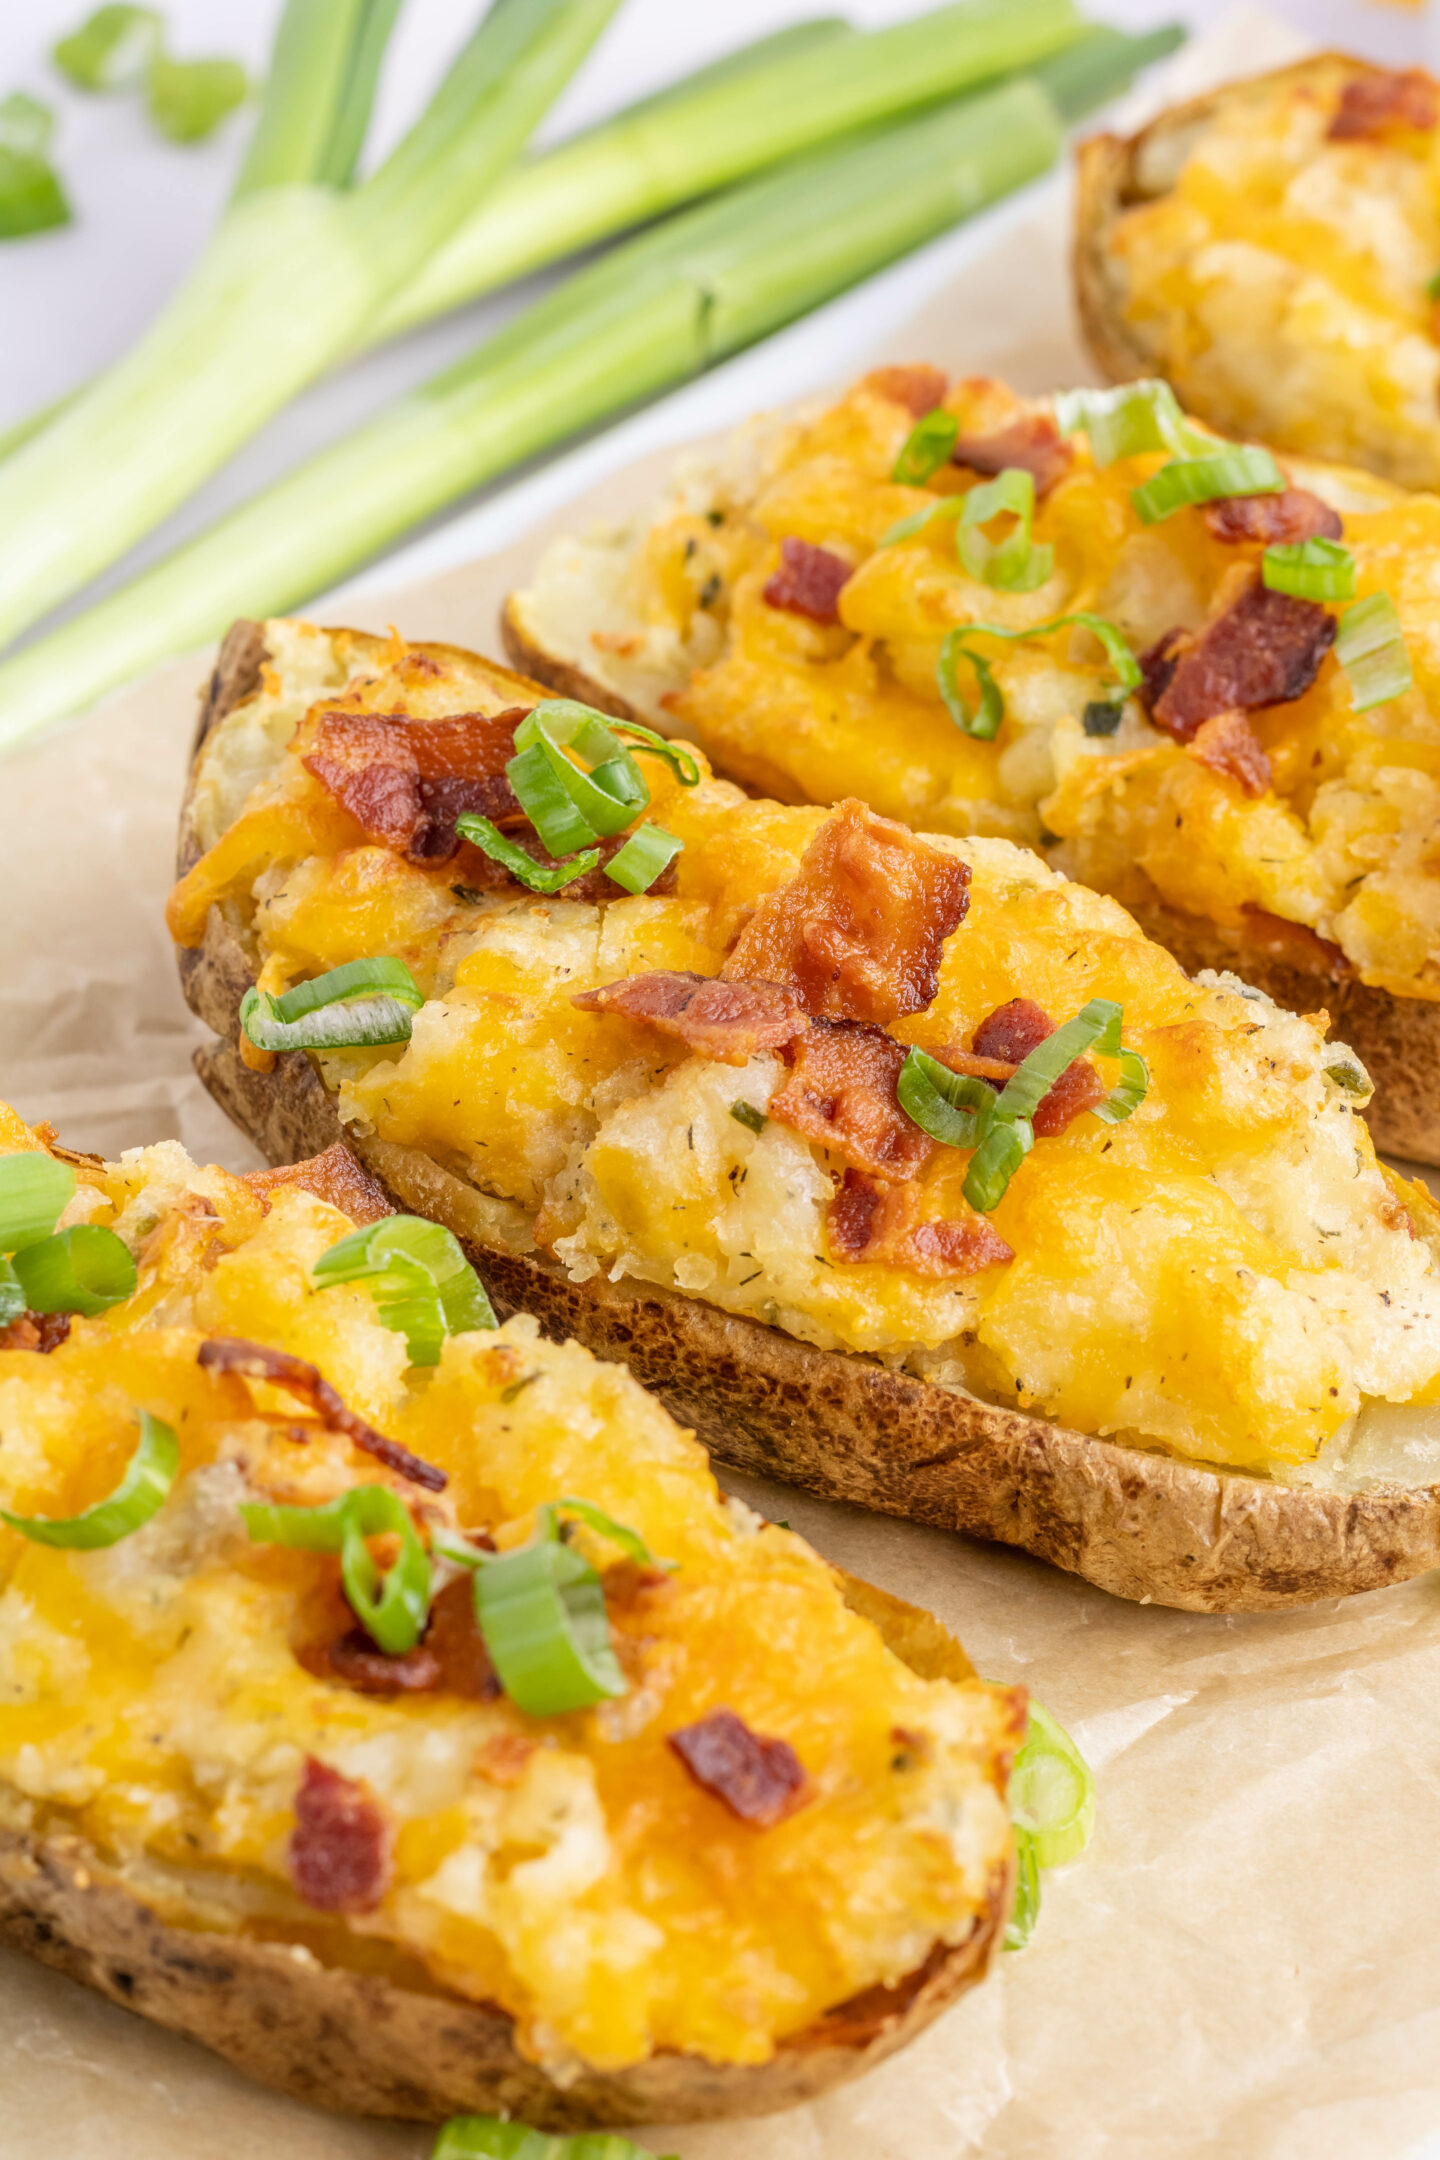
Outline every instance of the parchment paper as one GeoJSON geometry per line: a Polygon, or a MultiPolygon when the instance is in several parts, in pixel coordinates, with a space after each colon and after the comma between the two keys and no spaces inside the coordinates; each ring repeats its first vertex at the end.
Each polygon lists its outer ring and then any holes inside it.
{"type": "MultiPolygon", "coordinates": [[[[650,2133],[647,2145],[692,2160],[1041,2160],[1201,2160],[1385,2160],[1440,2151],[1440,1587],[1436,1578],[1289,1617],[1218,1619],[1126,1605],[1017,1555],[730,1478],[754,1506],[786,1518],[840,1563],[941,1614],[988,1675],[1024,1679],[1073,1730],[1099,1776],[1099,1830],[1085,1858],[1048,1878],[1036,1938],[900,2059],[817,2105],[766,2121],[650,2133]]],[[[30,1117],[52,1116],[70,1143],[112,1151],[168,1134],[238,1170],[255,1159],[194,1082],[187,1060],[200,1032],[182,1006],[162,925],[178,783],[204,660],[178,664],[83,724],[0,767],[0,889],[7,956],[0,974],[0,1088],[30,1117]]],[[[330,2118],[265,2093],[209,2058],[17,1957],[0,1958],[0,2155],[36,2160],[421,2160],[431,2133],[330,2118]]],[[[1055,191],[917,325],[877,327],[877,354],[1001,371],[1034,389],[1086,376],[1064,298],[1064,205],[1055,191]]],[[[501,557],[346,611],[351,620],[484,645],[493,641],[497,601],[534,556],[532,540],[501,557]]],[[[1234,69],[1289,55],[1254,19],[1199,58],[1234,69]]],[[[670,459],[667,452],[557,523],[644,503],[670,459]]]]}

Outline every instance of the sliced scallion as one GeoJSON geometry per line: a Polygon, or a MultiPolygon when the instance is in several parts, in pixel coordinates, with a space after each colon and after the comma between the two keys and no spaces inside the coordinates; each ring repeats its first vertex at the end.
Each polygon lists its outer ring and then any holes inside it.
{"type": "Polygon", "coordinates": [[[963,515],[967,498],[963,493],[944,497],[922,509],[909,514],[888,528],[876,545],[881,549],[888,548],[935,525],[959,520],[963,515]]]}
{"type": "Polygon", "coordinates": [[[412,1029],[411,1016],[425,1001],[407,966],[395,957],[379,956],[347,962],[276,997],[252,987],[242,999],[239,1016],[242,1030],[256,1048],[271,1052],[382,1045],[409,1040],[412,1029]]]}
{"type": "Polygon", "coordinates": [[[1017,1865],[1015,1894],[1003,1946],[1006,1951],[1018,1951],[1028,1944],[1038,1917],[1041,1903],[1041,1890],[1034,1838],[1017,1826],[1014,1831],[1017,1865]]]}
{"type": "Polygon", "coordinates": [[[243,1504],[240,1511],[252,1542],[340,1555],[342,1584],[351,1609],[377,1646],[389,1655],[403,1655],[419,1643],[429,1612],[431,1565],[408,1509],[393,1490],[373,1483],[354,1488],[337,1499],[315,1508],[261,1503],[243,1504]],[[366,1539],[384,1535],[398,1537],[400,1549],[392,1564],[382,1571],[370,1553],[366,1539]]]}
{"type": "Polygon", "coordinates": [[[0,99],[0,151],[23,157],[43,156],[50,146],[54,131],[54,115],[51,109],[25,91],[15,91],[0,99]]]}
{"type": "Polygon", "coordinates": [[[250,84],[245,70],[237,61],[220,58],[181,62],[162,55],[151,68],[146,87],[147,111],[158,132],[179,145],[204,141],[249,96],[250,84]]]}
{"type": "Polygon", "coordinates": [[[445,1336],[474,1329],[493,1329],[497,1324],[487,1293],[452,1232],[415,1216],[392,1216],[350,1234],[322,1255],[312,1271],[317,1287],[363,1281],[374,1297],[381,1322],[406,1336],[412,1365],[437,1364],[445,1336]]]}
{"type": "Polygon", "coordinates": [[[1170,386],[1159,379],[1149,379],[1108,390],[1079,389],[1058,393],[1054,400],[1054,417],[1062,435],[1085,432],[1096,467],[1104,468],[1122,459],[1164,450],[1183,459],[1203,455],[1217,446],[1214,439],[1189,424],[1170,386]]]}
{"type": "Polygon", "coordinates": [[[6,1328],[26,1311],[26,1297],[9,1259],[0,1259],[0,1329],[6,1328]]]}
{"type": "Polygon", "coordinates": [[[1084,1849],[1094,1829],[1095,1787],[1093,1776],[1071,1737],[1038,1702],[1030,1701],[1027,1736],[1012,1769],[1009,1790],[1012,1817],[1017,1829],[1032,1839],[1036,1862],[1043,1869],[1063,1864],[1084,1849]]]}
{"type": "Polygon", "coordinates": [[[0,238],[19,237],[68,223],[71,213],[59,180],[46,155],[54,129],[54,115],[48,107],[21,90],[0,99],[0,238]]]}
{"type": "Polygon", "coordinates": [[[951,459],[959,433],[959,416],[943,407],[936,407],[917,421],[900,452],[890,476],[893,483],[914,486],[924,486],[935,473],[951,459]]]}
{"type": "Polygon", "coordinates": [[[0,1520],[33,1542],[68,1550],[95,1550],[110,1547],[139,1529],[160,1510],[173,1484],[179,1461],[178,1440],[172,1427],[146,1410],[139,1411],[140,1439],[119,1484],[104,1500],[71,1518],[25,1517],[0,1509],[0,1520]]]}
{"type": "Polygon", "coordinates": [[[477,814],[466,813],[457,819],[456,828],[459,834],[504,868],[528,889],[541,894],[552,895],[596,868],[600,859],[599,849],[592,847],[563,861],[549,865],[540,864],[505,836],[488,820],[477,814]]]}
{"type": "Polygon", "coordinates": [[[1036,496],[1034,478],[1028,470],[1008,467],[993,479],[971,488],[965,497],[957,538],[959,558],[969,574],[993,589],[1018,592],[1033,591],[1048,579],[1054,568],[1054,547],[1034,543],[1031,535],[1036,496]],[[1002,541],[992,542],[981,528],[995,518],[1007,514],[1017,520],[1014,528],[1002,541]]]}
{"type": "Polygon", "coordinates": [[[1131,501],[1143,524],[1160,523],[1186,506],[1232,497],[1283,492],[1286,482],[1271,452],[1260,446],[1232,446],[1172,461],[1131,492],[1131,501]]]}
{"type": "Polygon", "coordinates": [[[455,2116],[442,2126],[430,2160],[652,2160],[650,2153],[623,2136],[612,2132],[588,2132],[576,2135],[555,2135],[530,2128],[522,2123],[491,2116],[455,2116]]]}
{"type": "Polygon", "coordinates": [[[625,1693],[626,1684],[614,1652],[600,1576],[579,1551],[561,1540],[558,1512],[575,1513],[637,1561],[650,1562],[651,1556],[639,1535],[584,1500],[569,1497],[537,1509],[535,1534],[525,1545],[500,1555],[480,1555],[475,1577],[475,1611],[489,1654],[507,1695],[526,1715],[561,1716],[625,1693]]]}
{"type": "Polygon", "coordinates": [[[730,1105],[730,1114],[732,1118],[752,1132],[758,1135],[764,1128],[767,1122],[766,1114],[744,1099],[739,1099],[730,1105]]]}
{"type": "Polygon", "coordinates": [[[77,88],[93,93],[107,93],[130,88],[144,81],[161,49],[164,23],[158,10],[138,5],[108,4],[97,8],[77,30],[58,41],[51,52],[55,65],[77,88]]]}
{"type": "Polygon", "coordinates": [[[655,823],[647,821],[638,827],[605,866],[605,875],[633,895],[647,892],[682,849],[682,841],[655,823]]]}
{"type": "Polygon", "coordinates": [[[50,1236],[61,1214],[76,1191],[76,1174],[69,1165],[45,1153],[35,1151],[0,1157],[0,1252],[11,1252],[50,1236]]]}
{"type": "Polygon", "coordinates": [[[1297,598],[1321,602],[1353,598],[1358,570],[1353,555],[1341,543],[1318,537],[1295,543],[1277,543],[1266,547],[1262,557],[1262,578],[1266,588],[1297,598]]]}
{"type": "Polygon", "coordinates": [[[37,1313],[73,1313],[92,1317],[133,1295],[137,1278],[136,1262],[124,1242],[113,1230],[100,1225],[80,1224],[15,1251],[10,1264],[25,1294],[26,1308],[37,1313]]]}
{"type": "Polygon", "coordinates": [[[1413,673],[1400,619],[1389,596],[1379,591],[1352,605],[1340,618],[1335,647],[1336,656],[1349,681],[1353,709],[1360,713],[1404,695],[1413,686],[1413,673]]]}
{"type": "Polygon", "coordinates": [[[1101,642],[1117,679],[1117,703],[1141,684],[1143,672],[1117,626],[1089,611],[1076,611],[1027,628],[1011,629],[981,622],[962,625],[948,633],[942,645],[937,677],[941,695],[953,719],[963,732],[982,740],[994,739],[1004,715],[1003,696],[983,658],[972,650],[968,641],[980,635],[1012,642],[1040,638],[1068,626],[1082,626],[1101,642]],[[968,660],[975,673],[980,693],[979,708],[972,714],[958,687],[957,666],[961,656],[968,660]]]}
{"type": "Polygon", "coordinates": [[[927,1053],[911,1047],[897,1081],[897,1098],[908,1116],[930,1136],[945,1145],[962,1149],[976,1146],[979,1120],[987,1115],[995,1100],[995,1091],[977,1076],[957,1074],[927,1053]]]}

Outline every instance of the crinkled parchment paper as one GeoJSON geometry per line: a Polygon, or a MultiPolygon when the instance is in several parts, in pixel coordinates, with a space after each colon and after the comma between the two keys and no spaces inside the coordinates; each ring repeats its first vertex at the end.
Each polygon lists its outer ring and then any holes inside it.
{"type": "MultiPolygon", "coordinates": [[[[1027,1682],[1074,1730],[1099,1776],[1099,1831],[1085,1859],[1049,1878],[1036,1939],[900,2059],[813,2107],[753,2124],[681,2129],[646,2141],[685,2160],[1004,2160],[1063,2155],[1065,2160],[1388,2160],[1440,2150],[1440,1586],[1434,1579],[1293,1616],[1219,1619],[1124,1605],[1022,1557],[735,1479],[752,1503],[789,1520],[843,1565],[932,1608],[962,1636],[982,1672],[1027,1682]]],[[[238,1169],[255,1160],[190,1076],[196,1028],[181,1003],[161,922],[178,788],[201,663],[175,666],[81,726],[5,764],[0,775],[0,888],[6,957],[0,979],[0,1088],[30,1117],[52,1116],[72,1144],[113,1151],[167,1134],[238,1169]]],[[[206,2056],[16,1957],[0,1959],[0,2155],[30,2160],[420,2160],[428,2132],[332,2119],[260,2091],[206,2056]]],[[[1056,192],[915,326],[887,326],[876,350],[1009,373],[1032,389],[1085,375],[1064,299],[1064,212],[1056,192]]],[[[349,613],[370,625],[482,644],[493,641],[497,600],[532,557],[534,543],[349,613]]],[[[669,457],[634,470],[578,514],[610,514],[646,499],[669,457]]],[[[1219,64],[1261,65],[1278,53],[1255,23],[1220,42],[1219,64]]]]}

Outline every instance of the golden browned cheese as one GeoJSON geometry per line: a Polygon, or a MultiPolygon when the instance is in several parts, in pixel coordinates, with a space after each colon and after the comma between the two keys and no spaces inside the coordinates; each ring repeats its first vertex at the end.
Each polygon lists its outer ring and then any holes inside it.
{"type": "MultiPolygon", "coordinates": [[[[827,813],[750,798],[708,776],[687,791],[647,759],[655,818],[684,842],[672,893],[616,897],[604,907],[524,895],[475,897],[447,871],[343,835],[284,741],[323,666],[347,673],[343,642],[303,625],[271,623],[269,685],[215,731],[197,774],[196,815],[211,848],[175,891],[171,921],[195,940],[214,901],[250,942],[260,979],[276,989],[364,953],[400,953],[427,995],[406,1046],[335,1054],[319,1061],[343,1122],[369,1142],[418,1151],[468,1184],[478,1242],[553,1254],[577,1281],[624,1276],[660,1283],[829,1348],[861,1353],[1091,1433],[1279,1474],[1393,1405],[1426,1401],[1440,1373],[1440,1298],[1431,1203],[1382,1171],[1354,1104],[1367,1083],[1315,1018],[1292,1017],[1228,979],[1195,982],[1118,907],[1001,838],[930,835],[926,846],[970,866],[969,912],[944,942],[934,999],[891,1024],[892,1036],[933,1049],[968,1045],[985,1017],[1018,996],[1064,1022],[1096,995],[1123,1005],[1125,1043],[1149,1062],[1150,1093],[1129,1122],[1106,1125],[1087,1113],[1034,1145],[989,1220],[1015,1258],[967,1276],[842,1257],[825,1227],[845,1157],[766,1113],[789,1068],[773,1051],[720,1063],[620,1011],[577,1008],[576,994],[661,969],[718,976],[761,906],[794,878],[827,813]],[[254,782],[258,742],[271,744],[265,777],[254,782]]],[[[937,1146],[919,1170],[906,1222],[968,1222],[966,1150],[937,1146]]],[[[363,694],[394,709],[400,680],[382,667],[363,694]]],[[[454,710],[477,694],[457,663],[454,710]]]]}
{"type": "MultiPolygon", "coordinates": [[[[694,2051],[718,2063],[758,2063],[829,2007],[920,1966],[935,1942],[965,1942],[1006,1866],[1005,1764],[1024,1705],[1014,1691],[916,1676],[844,1602],[836,1575],[801,1539],[721,1500],[701,1449],[619,1368],[543,1341],[533,1320],[449,1338],[434,1370],[408,1369],[404,1337],[382,1324],[365,1286],[316,1287],[313,1265],[352,1223],[303,1184],[252,1187],[165,1144],[82,1173],[66,1219],[113,1225],[138,1254],[139,1284],[130,1301],[72,1329],[53,1352],[0,1348],[0,1506],[27,1515],[69,1516],[110,1490],[134,1444],[139,1408],[167,1421],[179,1437],[180,1470],[166,1503],[144,1528],[103,1551],[57,1551],[0,1526],[0,1825],[38,1837],[73,1828],[180,1924],[335,1948],[335,1916],[305,1903],[291,1845],[307,1757],[357,1783],[384,1820],[389,1886],[350,1922],[369,1939],[377,1971],[391,1952],[444,1986],[512,2013],[523,2049],[547,2064],[632,2065],[660,2049],[694,2051]],[[239,1508],[250,1500],[312,1506],[376,1481],[401,1494],[423,1530],[488,1530],[502,1550],[529,1536],[539,1504],[578,1494],[637,1530],[674,1573],[643,1572],[582,1525],[575,1534],[602,1574],[627,1692],[592,1711],[535,1720],[493,1693],[368,1694],[326,1675],[316,1644],[347,1622],[334,1558],[248,1541],[239,1508]],[[741,1818],[687,1774],[666,1737],[722,1707],[794,1751],[806,1779],[804,1804],[770,1828],[741,1818]],[[314,1363],[357,1414],[449,1475],[440,1496],[396,1478],[280,1390],[201,1365],[205,1340],[236,1335],[314,1363]]],[[[19,1119],[0,1105],[0,1154],[39,1145],[19,1119]]]]}
{"type": "MultiPolygon", "coordinates": [[[[781,800],[832,802],[851,794],[920,830],[998,835],[1045,850],[1068,872],[1138,908],[1159,901],[1185,914],[1242,930],[1260,915],[1281,917],[1332,944],[1362,982],[1408,997],[1440,999],[1440,877],[1433,837],[1440,819],[1440,624],[1432,594],[1440,569],[1440,498],[1404,495],[1364,474],[1294,465],[1293,479],[1338,506],[1358,571],[1357,598],[1387,592],[1399,613],[1415,682],[1405,694],[1360,714],[1333,649],[1304,694],[1247,715],[1270,774],[1251,792],[1233,769],[1155,727],[1133,695],[1112,733],[1086,733],[1086,707],[1113,694],[1116,678],[1096,637],[1072,624],[1024,642],[974,641],[1004,697],[1004,718],[994,741],[977,740],[953,722],[936,675],[946,633],[982,622],[1015,632],[1085,610],[1111,621],[1137,656],[1175,628],[1195,633],[1234,599],[1238,581],[1258,575],[1262,541],[1220,539],[1198,506],[1145,526],[1131,495],[1166,459],[1155,453],[1097,469],[1083,433],[1069,438],[1074,461],[1036,508],[1034,541],[1054,550],[1053,572],[1031,593],[993,590],[965,572],[948,519],[886,547],[881,540],[901,520],[979,485],[976,473],[946,464],[924,488],[894,483],[890,474],[915,417],[879,377],[862,382],[830,410],[742,441],[717,472],[689,473],[641,533],[557,542],[512,608],[531,633],[612,690],[701,742],[721,771],[781,800]],[[833,626],[770,604],[765,596],[786,537],[824,548],[852,565],[833,626]]],[[[958,382],[946,397],[964,436],[991,436],[1028,410],[1001,383],[958,382]]],[[[957,687],[973,710],[978,680],[961,655],[957,687]]]]}

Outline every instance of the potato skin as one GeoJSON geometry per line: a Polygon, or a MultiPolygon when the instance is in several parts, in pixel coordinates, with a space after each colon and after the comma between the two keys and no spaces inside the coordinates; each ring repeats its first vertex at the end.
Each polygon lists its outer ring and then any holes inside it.
{"type": "MultiPolygon", "coordinates": [[[[623,1363],[722,1463],[891,1514],[1019,1547],[1120,1597],[1206,1612],[1285,1610],[1400,1582],[1440,1565],[1440,1487],[1350,1494],[1291,1486],[1135,1449],[963,1396],[856,1356],[817,1348],[758,1322],[654,1285],[598,1279],[577,1286],[555,1262],[475,1244],[454,1210],[455,1180],[417,1151],[346,1132],[308,1055],[282,1054],[271,1073],[254,1073],[238,1056],[238,1006],[254,975],[237,929],[213,908],[202,947],[177,954],[187,1001],[221,1040],[196,1053],[196,1070],[213,1096],[274,1164],[303,1159],[342,1139],[403,1208],[447,1223],[462,1240],[501,1312],[531,1311],[553,1338],[573,1337],[596,1355],[623,1363]]],[[[197,746],[246,690],[223,699],[252,625],[234,626],[202,710],[197,746]]],[[[182,874],[201,852],[185,809],[177,864],[182,874]]],[[[1234,951],[1193,964],[1237,966],[1234,951]]]]}

